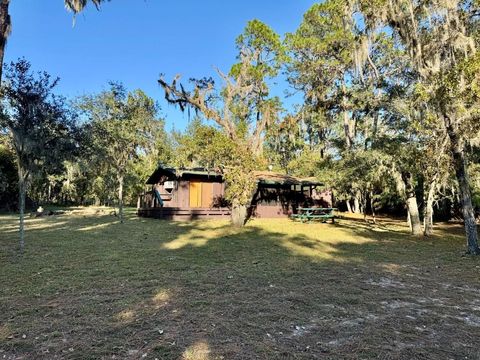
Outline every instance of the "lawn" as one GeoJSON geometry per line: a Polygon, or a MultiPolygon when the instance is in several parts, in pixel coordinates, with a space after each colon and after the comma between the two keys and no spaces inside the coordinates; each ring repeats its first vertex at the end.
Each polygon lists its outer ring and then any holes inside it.
{"type": "Polygon", "coordinates": [[[227,222],[218,221],[178,223],[137,217],[130,210],[125,224],[119,224],[116,218],[99,209],[78,209],[64,215],[27,220],[26,254],[20,258],[16,253],[16,217],[8,215],[0,215],[0,359],[80,359],[371,359],[480,359],[480,259],[463,256],[464,243],[461,225],[439,225],[436,236],[428,239],[414,239],[408,235],[408,229],[402,222],[383,218],[378,225],[367,224],[360,219],[341,219],[335,224],[305,224],[282,220],[254,220],[242,229],[232,229],[227,222]]]}

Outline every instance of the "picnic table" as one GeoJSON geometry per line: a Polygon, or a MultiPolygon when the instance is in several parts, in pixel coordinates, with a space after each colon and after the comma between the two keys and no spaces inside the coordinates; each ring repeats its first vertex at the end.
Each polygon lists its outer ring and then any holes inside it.
{"type": "Polygon", "coordinates": [[[294,220],[299,220],[303,222],[310,222],[313,220],[320,220],[325,223],[328,219],[332,219],[333,224],[335,217],[334,212],[338,208],[326,208],[316,207],[306,208],[302,207],[298,209],[298,214],[292,214],[291,217],[294,220]]]}

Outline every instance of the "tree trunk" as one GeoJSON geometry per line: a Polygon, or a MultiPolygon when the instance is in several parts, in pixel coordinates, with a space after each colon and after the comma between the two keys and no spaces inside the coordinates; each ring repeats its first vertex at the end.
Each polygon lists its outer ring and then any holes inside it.
{"type": "Polygon", "coordinates": [[[10,27],[11,23],[10,24],[9,4],[10,0],[0,0],[0,83],[1,85],[3,64],[5,48],[8,36],[10,31],[10,27]]]}
{"type": "Polygon", "coordinates": [[[124,222],[123,215],[123,194],[124,176],[122,175],[118,175],[118,180],[119,184],[118,191],[118,199],[119,215],[120,223],[122,223],[124,222]]]}
{"type": "Polygon", "coordinates": [[[435,177],[431,182],[428,190],[428,194],[425,203],[426,203],[424,213],[424,236],[431,236],[433,233],[433,203],[435,198],[436,188],[437,182],[435,177]]]}
{"type": "Polygon", "coordinates": [[[232,210],[231,215],[232,224],[237,227],[241,227],[245,225],[247,218],[247,206],[245,205],[236,204],[232,206],[232,210]]]}
{"type": "Polygon", "coordinates": [[[363,193],[361,199],[362,212],[364,216],[364,221],[367,222],[367,198],[366,193],[363,193]]]}
{"type": "Polygon", "coordinates": [[[359,191],[357,191],[354,197],[354,205],[353,212],[357,214],[361,213],[360,198],[360,196],[359,191]]]}
{"type": "Polygon", "coordinates": [[[373,222],[374,223],[376,224],[376,216],[374,202],[374,195],[372,191],[371,190],[369,194],[370,200],[370,205],[372,214],[373,222]]]}
{"type": "Polygon", "coordinates": [[[26,177],[25,172],[22,167],[18,164],[18,174],[19,180],[18,178],[19,194],[19,244],[20,252],[23,253],[25,245],[24,234],[24,222],[26,190],[26,177]]]}
{"type": "Polygon", "coordinates": [[[352,146],[353,145],[351,136],[350,123],[348,112],[345,110],[344,112],[343,110],[344,124],[344,130],[345,134],[346,144],[347,149],[350,149],[352,146]]]}
{"type": "Polygon", "coordinates": [[[463,142],[459,137],[452,125],[451,121],[447,118],[446,128],[450,140],[450,144],[456,176],[459,186],[459,190],[462,208],[467,244],[467,251],[469,254],[480,255],[480,249],[478,245],[478,236],[475,215],[472,203],[472,199],[467,168],[466,158],[465,158],[463,142]]]}
{"type": "Polygon", "coordinates": [[[413,184],[412,175],[410,172],[399,172],[395,167],[392,172],[396,185],[397,190],[401,197],[403,197],[406,203],[408,220],[407,221],[410,227],[412,234],[418,236],[422,234],[422,232],[418,208],[418,206],[413,184]]]}
{"type": "Polygon", "coordinates": [[[342,85],[342,90],[343,94],[342,98],[342,102],[341,106],[342,106],[343,123],[346,145],[346,149],[351,149],[353,146],[353,131],[350,120],[347,107],[347,104],[346,87],[344,82],[342,85]]]}
{"type": "Polygon", "coordinates": [[[409,197],[411,198],[407,198],[406,203],[409,216],[410,225],[412,234],[416,236],[419,236],[423,234],[422,230],[421,223],[419,215],[417,200],[415,197],[409,197]]]}
{"type": "Polygon", "coordinates": [[[413,184],[412,175],[410,172],[402,172],[402,179],[405,185],[405,194],[407,210],[408,210],[412,234],[416,236],[422,235],[422,231],[417,201],[415,191],[413,184]]]}
{"type": "Polygon", "coordinates": [[[352,213],[352,208],[350,203],[350,199],[347,199],[346,201],[347,209],[349,213],[352,213]]]}

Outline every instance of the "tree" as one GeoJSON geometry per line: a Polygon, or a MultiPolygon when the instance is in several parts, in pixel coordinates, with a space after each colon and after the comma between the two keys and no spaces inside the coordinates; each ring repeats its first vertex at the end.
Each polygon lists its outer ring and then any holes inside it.
{"type": "MultiPolygon", "coordinates": [[[[303,93],[304,101],[301,119],[313,129],[308,132],[318,137],[317,144],[324,144],[317,149],[324,155],[326,151],[325,144],[331,145],[337,156],[348,158],[355,152],[371,145],[372,123],[379,112],[379,79],[378,69],[374,64],[378,51],[372,55],[364,49],[369,47],[378,48],[378,44],[367,36],[352,4],[342,0],[329,0],[314,5],[305,13],[303,21],[296,31],[286,36],[286,42],[291,58],[287,65],[288,79],[292,86],[303,93]],[[367,59],[367,66],[363,66],[363,59],[367,59]]],[[[354,201],[353,212],[360,212],[361,193],[356,191],[350,195],[354,201]]],[[[351,199],[346,199],[348,206],[351,199]]]]}
{"type": "Polygon", "coordinates": [[[332,0],[314,5],[307,11],[301,24],[295,33],[287,34],[286,43],[292,55],[291,60],[288,64],[288,78],[291,85],[295,88],[303,92],[306,106],[319,115],[322,112],[329,117],[342,122],[344,142],[344,148],[351,149],[354,144],[355,120],[352,116],[352,81],[355,76],[355,67],[353,53],[356,43],[355,34],[352,27],[345,25],[351,21],[345,1],[339,0],[332,0]]]}
{"type": "MultiPolygon", "coordinates": [[[[351,177],[351,185],[342,187],[353,193],[354,206],[350,206],[348,194],[341,194],[346,198],[347,206],[357,211],[365,197],[355,184],[369,184],[363,177],[368,174],[356,167],[357,174],[340,167],[356,165],[347,159],[357,159],[356,153],[362,150],[380,152],[392,170],[387,173],[397,185],[398,194],[404,199],[413,233],[419,236],[422,232],[417,195],[421,194],[422,184],[425,184],[424,233],[428,235],[432,231],[433,204],[438,183],[446,182],[449,162],[445,157],[446,128],[435,104],[429,100],[430,89],[425,88],[417,63],[413,61],[411,47],[405,45],[405,41],[410,39],[406,28],[401,35],[395,29],[399,22],[406,24],[413,18],[409,12],[414,4],[418,5],[414,15],[425,19],[417,21],[419,36],[429,41],[436,41],[424,28],[438,26],[435,16],[429,18],[424,13],[429,6],[441,6],[439,2],[405,1],[350,1],[328,0],[308,10],[297,32],[287,35],[287,42],[292,58],[288,65],[290,83],[304,94],[303,112],[313,119],[318,118],[327,120],[313,125],[319,131],[318,139],[325,143],[323,134],[329,134],[328,143],[332,148],[326,150],[342,160],[335,162],[338,172],[351,177]],[[427,4],[423,9],[420,3],[427,4]]],[[[431,57],[438,56],[438,44],[425,46],[424,51],[431,57]]],[[[475,116],[475,112],[470,112],[469,131],[474,134],[478,132],[473,126],[471,115],[475,116]]],[[[475,100],[472,96],[464,96],[468,104],[475,100]]],[[[428,67],[435,63],[427,59],[423,64],[428,67]]],[[[451,40],[460,41],[459,37],[449,36],[451,40]]]]}
{"type": "Polygon", "coordinates": [[[20,246],[22,252],[24,248],[24,218],[26,193],[30,178],[40,168],[49,166],[53,163],[61,162],[65,154],[69,154],[73,148],[72,133],[74,129],[74,120],[67,108],[64,99],[53,94],[54,89],[58,83],[58,79],[53,79],[45,72],[35,74],[31,70],[31,64],[23,58],[6,66],[6,81],[2,93],[2,113],[0,117],[0,126],[7,129],[9,135],[15,151],[18,172],[19,202],[20,215],[19,220],[20,246]]]}
{"type": "Polygon", "coordinates": [[[66,9],[71,11],[75,14],[76,14],[82,11],[87,5],[90,1],[98,10],[101,4],[101,3],[107,1],[105,0],[64,0],[65,5],[66,9]]]}
{"type": "Polygon", "coordinates": [[[138,200],[138,194],[143,192],[146,181],[159,164],[171,164],[178,155],[173,149],[172,139],[165,129],[165,120],[157,118],[151,125],[150,131],[148,133],[141,150],[138,155],[137,159],[129,167],[127,172],[126,197],[130,204],[138,200]]]}
{"type": "Polygon", "coordinates": [[[97,95],[85,97],[81,102],[80,106],[91,120],[92,144],[95,153],[99,156],[99,160],[107,165],[113,170],[118,186],[119,221],[123,224],[124,190],[125,179],[129,166],[138,159],[145,149],[158,121],[157,116],[158,109],[153,99],[140,90],[128,93],[122,84],[110,83],[110,89],[97,95]]]}
{"type": "Polygon", "coordinates": [[[457,0],[445,2],[441,1],[413,0],[378,1],[360,0],[356,4],[361,8],[367,28],[373,32],[385,26],[390,28],[392,36],[396,37],[408,53],[411,67],[416,73],[418,94],[429,113],[441,120],[445,132],[449,140],[449,149],[461,196],[462,212],[464,217],[468,254],[480,254],[477,229],[472,201],[465,146],[470,136],[478,134],[479,83],[480,57],[477,51],[478,40],[478,5],[476,1],[464,1],[457,0]]]}
{"type": "Polygon", "coordinates": [[[9,6],[10,0],[0,0],[0,84],[1,84],[3,68],[3,64],[5,47],[7,42],[7,39],[10,34],[11,30],[11,20],[9,12],[9,6]]]}
{"type": "Polygon", "coordinates": [[[277,116],[280,109],[279,99],[269,97],[267,81],[277,75],[284,57],[284,51],[278,35],[270,28],[258,20],[253,20],[248,23],[244,31],[237,39],[238,63],[234,64],[228,75],[217,69],[217,73],[224,83],[223,88],[218,89],[212,79],[193,80],[194,88],[188,92],[176,77],[170,85],[161,77],[158,82],[164,88],[166,100],[179,106],[182,111],[188,107],[202,113],[204,117],[215,122],[225,134],[225,146],[231,147],[232,151],[226,162],[219,165],[224,174],[228,187],[228,195],[232,203],[232,221],[235,226],[243,226],[247,217],[247,208],[251,201],[256,184],[252,173],[263,161],[263,141],[266,130],[277,116]]]}
{"type": "Polygon", "coordinates": [[[403,81],[404,86],[393,89],[388,89],[388,96],[382,107],[384,114],[382,120],[382,132],[376,135],[372,144],[373,148],[377,149],[383,153],[390,165],[390,173],[395,183],[398,195],[403,199],[407,212],[407,219],[413,235],[417,236],[421,236],[423,232],[421,225],[420,214],[417,197],[417,191],[419,180],[422,179],[422,170],[420,165],[424,157],[424,143],[418,128],[419,115],[415,108],[411,106],[409,90],[410,85],[405,78],[403,81]]]}
{"type": "Polygon", "coordinates": [[[188,125],[184,132],[173,132],[173,146],[176,157],[172,157],[172,165],[179,168],[186,168],[203,167],[209,169],[217,169],[229,161],[226,157],[229,157],[232,150],[229,145],[229,140],[224,133],[219,128],[204,123],[201,118],[195,117],[188,125]]]}
{"type": "Polygon", "coordinates": [[[15,162],[15,153],[10,141],[9,140],[6,135],[2,134],[0,128],[0,208],[8,210],[15,210],[17,194],[17,168],[15,162]]]}

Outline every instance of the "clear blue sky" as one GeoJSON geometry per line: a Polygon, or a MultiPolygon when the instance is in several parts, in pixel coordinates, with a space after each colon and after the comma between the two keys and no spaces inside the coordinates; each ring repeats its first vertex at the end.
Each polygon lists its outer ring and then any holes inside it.
{"type": "MultiPolygon", "coordinates": [[[[242,31],[247,21],[256,18],[268,24],[279,34],[294,31],[302,20],[302,14],[316,1],[310,0],[207,0],[203,1],[185,0],[114,0],[103,5],[100,12],[90,5],[85,12],[77,16],[76,23],[73,28],[72,15],[66,11],[61,0],[11,0],[11,11],[13,31],[7,45],[5,61],[10,61],[23,56],[30,61],[35,69],[45,70],[61,79],[58,91],[69,97],[103,90],[109,80],[121,81],[130,89],[141,88],[160,103],[167,122],[167,128],[183,129],[188,121],[187,117],[164,101],[163,94],[156,81],[160,73],[165,73],[167,80],[180,73],[184,79],[214,75],[213,65],[227,71],[235,59],[234,40],[242,31]]],[[[280,82],[274,92],[280,96],[285,86],[280,82]]]]}

